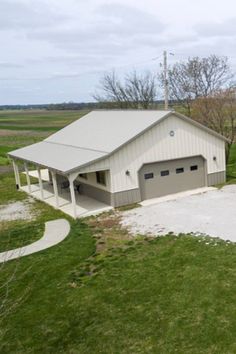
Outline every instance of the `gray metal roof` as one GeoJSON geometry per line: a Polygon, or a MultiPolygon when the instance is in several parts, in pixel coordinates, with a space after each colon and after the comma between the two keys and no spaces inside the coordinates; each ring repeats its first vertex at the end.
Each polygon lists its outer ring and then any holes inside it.
{"type": "Polygon", "coordinates": [[[43,141],[14,151],[9,153],[10,156],[28,161],[63,172],[66,172],[72,170],[78,166],[87,164],[91,161],[101,158],[107,154],[92,150],[82,149],[75,147],[43,141]]]}
{"type": "Polygon", "coordinates": [[[141,110],[137,111],[127,110],[118,110],[104,111],[94,111],[88,114],[47,138],[45,141],[74,146],[82,148],[87,148],[108,153],[110,153],[159,120],[170,112],[164,111],[153,111],[141,110]]]}
{"type": "Polygon", "coordinates": [[[9,156],[25,160],[66,173],[78,169],[95,161],[104,158],[145,131],[171,114],[175,115],[190,122],[222,139],[225,139],[220,135],[186,117],[171,111],[145,110],[101,110],[91,112],[83,117],[62,129],[41,142],[10,152],[9,156]]]}
{"type": "Polygon", "coordinates": [[[118,110],[104,111],[93,111],[47,138],[42,142],[38,143],[10,152],[10,156],[28,161],[60,171],[65,173],[93,162],[106,156],[135,137],[170,113],[167,111],[146,111],[118,110]]]}

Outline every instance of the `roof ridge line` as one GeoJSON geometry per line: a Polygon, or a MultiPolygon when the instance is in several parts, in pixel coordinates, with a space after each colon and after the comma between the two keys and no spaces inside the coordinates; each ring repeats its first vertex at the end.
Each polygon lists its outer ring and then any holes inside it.
{"type": "Polygon", "coordinates": [[[106,151],[99,150],[88,148],[82,147],[66,144],[60,143],[48,141],[46,140],[41,141],[49,144],[61,145],[75,148],[80,149],[92,151],[97,152],[108,154],[110,152],[106,151]]]}

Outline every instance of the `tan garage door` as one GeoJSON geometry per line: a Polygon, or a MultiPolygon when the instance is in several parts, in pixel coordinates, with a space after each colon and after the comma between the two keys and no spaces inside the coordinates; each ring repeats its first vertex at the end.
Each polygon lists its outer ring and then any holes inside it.
{"type": "Polygon", "coordinates": [[[205,186],[205,164],[204,160],[200,155],[195,157],[152,163],[143,165],[139,172],[139,180],[142,200],[158,197],[183,191],[198,188],[205,186]]]}

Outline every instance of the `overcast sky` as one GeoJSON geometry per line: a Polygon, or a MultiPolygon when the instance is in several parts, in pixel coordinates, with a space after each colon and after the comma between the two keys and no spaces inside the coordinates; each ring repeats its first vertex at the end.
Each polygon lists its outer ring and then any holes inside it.
{"type": "Polygon", "coordinates": [[[164,49],[176,55],[168,57],[169,63],[181,60],[185,60],[190,56],[206,56],[213,53],[228,56],[234,70],[236,70],[236,0],[141,0],[24,0],[0,0],[0,104],[54,103],[68,101],[92,101],[92,94],[95,90],[103,73],[113,69],[120,75],[133,69],[144,70],[160,71],[161,54],[164,49]]]}

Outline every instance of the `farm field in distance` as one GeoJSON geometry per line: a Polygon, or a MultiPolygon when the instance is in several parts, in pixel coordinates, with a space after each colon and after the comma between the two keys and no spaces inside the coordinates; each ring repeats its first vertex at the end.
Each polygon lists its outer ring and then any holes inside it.
{"type": "Polygon", "coordinates": [[[0,111],[0,172],[1,170],[1,166],[9,165],[9,160],[7,157],[7,152],[42,140],[51,134],[83,116],[90,111],[85,110],[69,111],[32,110],[10,110],[8,111],[0,111]]]}
{"type": "Polygon", "coordinates": [[[40,110],[10,110],[8,111],[0,111],[0,129],[20,130],[41,131],[55,131],[61,128],[75,120],[79,118],[89,112],[86,110],[68,111],[60,110],[62,111],[40,110]]]}

